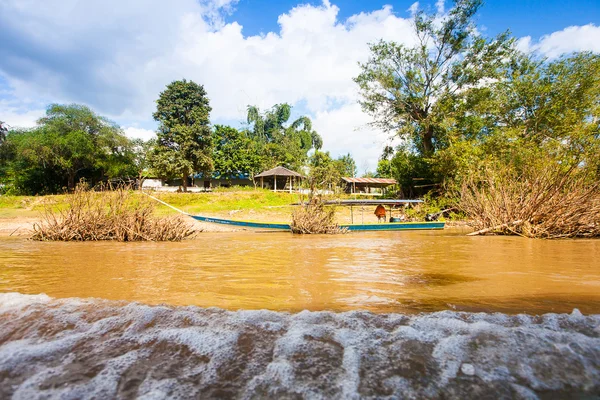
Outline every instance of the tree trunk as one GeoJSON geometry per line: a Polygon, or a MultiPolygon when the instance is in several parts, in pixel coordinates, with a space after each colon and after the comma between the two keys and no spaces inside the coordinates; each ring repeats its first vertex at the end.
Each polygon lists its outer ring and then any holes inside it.
{"type": "Polygon", "coordinates": [[[182,184],[183,192],[187,192],[188,182],[187,183],[188,175],[189,175],[186,170],[186,172],[184,172],[182,180],[182,184]]]}
{"type": "Polygon", "coordinates": [[[426,129],[422,139],[422,142],[423,152],[425,156],[429,156],[433,154],[433,126],[428,126],[426,129]]]}
{"type": "Polygon", "coordinates": [[[144,178],[143,174],[140,172],[138,176],[138,189],[141,191],[143,191],[143,183],[145,179],[144,178]]]}
{"type": "Polygon", "coordinates": [[[75,188],[75,179],[76,173],[73,171],[69,171],[68,174],[68,190],[69,192],[73,192],[75,188]]]}

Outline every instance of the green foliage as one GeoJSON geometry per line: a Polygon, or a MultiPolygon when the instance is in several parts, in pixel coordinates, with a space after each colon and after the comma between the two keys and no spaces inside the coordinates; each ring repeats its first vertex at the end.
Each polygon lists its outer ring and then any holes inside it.
{"type": "Polygon", "coordinates": [[[342,176],[340,169],[341,163],[333,160],[328,152],[315,151],[315,152],[310,158],[310,171],[309,180],[311,189],[334,189],[339,183],[342,176]]]}
{"type": "Polygon", "coordinates": [[[213,169],[212,150],[212,134],[209,124],[209,114],[211,110],[206,92],[202,85],[184,80],[171,82],[160,95],[157,101],[157,109],[153,116],[159,123],[157,138],[152,157],[152,167],[156,173],[165,178],[171,178],[178,177],[182,178],[184,191],[187,190],[187,178],[192,174],[198,172],[208,173],[213,169]]]}
{"type": "Polygon", "coordinates": [[[64,186],[71,190],[75,187],[75,183],[82,178],[92,182],[114,177],[135,176],[134,157],[131,144],[117,125],[103,117],[98,116],[86,106],[78,105],[63,105],[53,104],[48,107],[45,117],[40,119],[36,128],[29,130],[16,130],[8,132],[6,139],[0,147],[2,162],[2,181],[8,184],[15,193],[39,194],[60,192],[64,186]]]}
{"type": "Polygon", "coordinates": [[[415,30],[419,44],[412,49],[392,42],[379,42],[371,46],[371,59],[361,66],[362,72],[355,80],[360,87],[363,109],[374,117],[375,125],[391,132],[403,139],[403,144],[392,150],[386,147],[378,165],[377,176],[392,176],[398,180],[403,195],[419,196],[432,189],[441,192],[446,185],[462,181],[486,168],[513,168],[518,172],[539,164],[562,168],[575,167],[589,170],[589,180],[600,179],[600,55],[591,53],[575,53],[552,61],[517,52],[512,39],[505,33],[489,41],[479,36],[471,19],[481,5],[478,0],[458,1],[446,17],[416,13],[415,30]]]}
{"type": "Polygon", "coordinates": [[[490,41],[479,35],[471,20],[481,5],[481,0],[459,0],[444,18],[419,12],[415,16],[414,25],[418,43],[413,49],[394,42],[381,41],[370,46],[371,58],[361,66],[361,74],[354,79],[359,84],[362,109],[374,117],[376,126],[410,140],[416,151],[424,156],[431,156],[437,150],[449,144],[448,132],[454,123],[453,118],[463,115],[456,106],[466,99],[474,103],[486,97],[477,95],[483,82],[499,77],[503,67],[510,58],[513,51],[513,41],[504,33],[490,41]]]}
{"type": "Polygon", "coordinates": [[[322,139],[318,133],[312,129],[312,122],[308,117],[302,116],[286,126],[291,114],[291,105],[285,104],[277,104],[263,113],[256,106],[248,106],[247,121],[250,126],[248,136],[258,144],[257,148],[261,155],[263,168],[272,168],[279,165],[295,170],[306,164],[308,152],[312,149],[319,150],[322,146],[322,139]]]}
{"type": "Polygon", "coordinates": [[[350,153],[339,157],[334,161],[335,166],[339,173],[340,177],[355,177],[357,173],[357,169],[355,160],[352,157],[350,153]]]}
{"type": "Polygon", "coordinates": [[[216,125],[213,134],[213,149],[214,169],[218,177],[235,175],[241,173],[249,173],[251,176],[260,172],[263,164],[263,158],[260,153],[260,144],[251,138],[247,133],[228,126],[216,125]]]}
{"type": "Polygon", "coordinates": [[[154,174],[151,168],[152,166],[152,158],[156,142],[155,138],[145,141],[142,139],[134,139],[131,141],[131,145],[133,156],[133,163],[139,179],[140,179],[140,185],[142,180],[154,174]]]}

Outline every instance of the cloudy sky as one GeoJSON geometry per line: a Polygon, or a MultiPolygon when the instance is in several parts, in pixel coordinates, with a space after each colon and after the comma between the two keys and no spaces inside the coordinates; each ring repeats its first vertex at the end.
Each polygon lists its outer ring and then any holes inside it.
{"type": "MultiPolygon", "coordinates": [[[[33,126],[49,103],[83,103],[120,124],[129,136],[149,138],[156,126],[151,116],[158,93],[171,81],[185,77],[206,86],[213,109],[211,122],[241,126],[245,117],[246,105],[251,104],[266,108],[276,103],[288,102],[294,106],[294,115],[308,114],[324,140],[324,148],[335,156],[350,152],[357,161],[359,172],[374,168],[387,136],[368,127],[369,117],[362,113],[357,103],[357,88],[351,79],[358,74],[357,62],[368,58],[367,43],[380,39],[411,43],[410,10],[416,7],[442,11],[452,3],[440,0],[430,2],[363,0],[284,1],[262,0],[0,0],[0,119],[12,126],[33,126]]],[[[578,50],[600,51],[600,0],[567,1],[543,0],[487,0],[476,21],[485,35],[495,35],[507,29],[520,39],[521,48],[551,57],[578,50]]]]}

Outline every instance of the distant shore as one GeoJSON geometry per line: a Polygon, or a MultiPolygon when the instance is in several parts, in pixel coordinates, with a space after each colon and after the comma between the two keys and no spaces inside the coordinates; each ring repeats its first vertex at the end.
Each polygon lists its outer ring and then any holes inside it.
{"type": "MultiPolygon", "coordinates": [[[[158,195],[162,200],[188,213],[198,215],[227,219],[267,222],[290,222],[293,209],[292,204],[301,199],[299,194],[291,193],[275,193],[265,190],[225,190],[208,193],[171,193],[158,195]]],[[[50,203],[53,207],[61,207],[64,203],[64,195],[52,196],[0,196],[0,237],[16,236],[20,237],[29,236],[34,224],[40,220],[45,206],[50,203]]],[[[336,218],[339,223],[376,223],[377,219],[373,213],[372,207],[355,207],[352,211],[347,207],[337,207],[336,218]]],[[[228,232],[245,231],[241,228],[197,221],[189,218],[189,224],[201,232],[228,232]]],[[[158,204],[156,210],[157,215],[177,215],[176,211],[162,205],[158,204]]],[[[466,221],[447,221],[447,227],[464,227],[468,225],[466,221]]]]}

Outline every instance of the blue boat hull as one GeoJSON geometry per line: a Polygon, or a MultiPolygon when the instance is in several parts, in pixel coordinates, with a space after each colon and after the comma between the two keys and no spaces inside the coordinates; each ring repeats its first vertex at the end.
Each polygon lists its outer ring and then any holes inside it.
{"type": "MultiPolygon", "coordinates": [[[[346,228],[351,231],[386,231],[409,230],[435,230],[444,229],[445,222],[401,222],[399,223],[360,224],[343,224],[339,227],[346,228]]],[[[246,221],[240,221],[216,218],[191,215],[191,217],[199,221],[213,223],[250,228],[270,229],[291,231],[290,224],[280,223],[270,223],[246,221]]]]}

